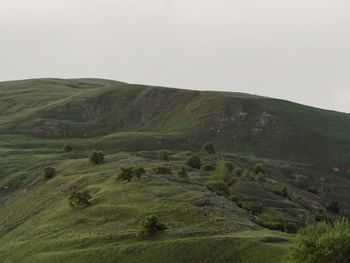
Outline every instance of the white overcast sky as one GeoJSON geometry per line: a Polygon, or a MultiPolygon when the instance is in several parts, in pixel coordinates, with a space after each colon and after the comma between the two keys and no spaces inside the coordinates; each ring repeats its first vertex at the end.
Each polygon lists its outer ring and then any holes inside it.
{"type": "Polygon", "coordinates": [[[42,77],[95,77],[115,79],[132,83],[151,84],[193,89],[238,91],[287,99],[319,107],[350,112],[350,0],[345,0],[0,0],[0,80],[5,80],[42,77]]]}

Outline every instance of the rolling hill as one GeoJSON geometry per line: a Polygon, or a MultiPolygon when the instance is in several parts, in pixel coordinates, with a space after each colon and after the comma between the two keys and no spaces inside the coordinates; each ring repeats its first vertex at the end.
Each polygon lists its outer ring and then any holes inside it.
{"type": "Polygon", "coordinates": [[[336,218],[350,215],[350,114],[341,113],[314,108],[281,100],[239,93],[186,90],[129,84],[110,80],[94,79],[34,79],[0,83],[0,262],[214,262],[283,262],[292,234],[285,230],[289,224],[299,227],[321,218],[336,218]],[[230,187],[228,196],[219,196],[205,186],[212,173],[205,166],[215,166],[221,159],[247,172],[237,177],[230,187]],[[167,231],[152,240],[139,240],[135,235],[143,217],[155,213],[167,226],[167,231]],[[74,209],[67,204],[71,192],[88,190],[91,196],[91,204],[85,209],[74,209]],[[117,179],[118,169],[129,166],[142,166],[146,172],[140,180],[122,181],[117,179]],[[175,175],[193,154],[200,156],[202,168],[196,169],[187,165],[188,176],[184,178],[175,175]],[[87,157],[92,149],[103,150],[107,157],[104,163],[97,165],[89,163],[87,157]],[[49,165],[58,171],[54,178],[47,180],[42,177],[41,170],[49,165]],[[205,153],[200,147],[209,140],[216,147],[216,154],[205,153]],[[256,164],[262,164],[265,180],[258,180],[254,172],[256,164]],[[340,214],[335,214],[326,209],[333,201],[340,205],[340,214]],[[172,174],[155,173],[155,167],[168,167],[172,174]],[[166,149],[170,161],[159,159],[158,152],[166,149]],[[72,145],[73,151],[64,152],[63,145],[72,145]],[[302,185],[298,179],[304,178],[302,185]]]}

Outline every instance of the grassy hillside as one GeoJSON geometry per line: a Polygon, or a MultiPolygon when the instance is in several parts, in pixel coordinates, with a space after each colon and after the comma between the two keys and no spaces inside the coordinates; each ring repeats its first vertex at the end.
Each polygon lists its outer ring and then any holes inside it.
{"type": "Polygon", "coordinates": [[[110,80],[84,79],[63,80],[57,79],[38,79],[0,83],[0,262],[226,262],[283,262],[292,235],[286,233],[286,226],[290,224],[299,227],[314,221],[319,217],[336,218],[350,215],[349,175],[350,115],[317,109],[284,101],[238,93],[204,92],[127,84],[110,80]],[[203,167],[214,166],[222,159],[247,172],[242,175],[235,175],[233,183],[229,185],[229,195],[224,197],[208,190],[206,183],[212,174],[203,167]],[[165,232],[151,239],[145,240],[135,237],[144,216],[156,214],[167,227],[165,232]],[[147,170],[140,180],[122,181],[117,179],[117,173],[121,167],[140,166],[147,170]],[[91,203],[87,208],[76,209],[69,206],[68,199],[72,192],[88,190],[91,196],[91,203]],[[176,174],[192,154],[198,155],[202,163],[201,170],[185,165],[188,176],[183,179],[176,174]],[[103,150],[107,156],[105,162],[96,166],[86,159],[92,149],[103,150]],[[44,179],[40,170],[48,166],[54,167],[58,173],[51,179],[44,179]],[[217,154],[206,154],[200,147],[206,141],[213,141],[217,154]],[[341,212],[338,216],[325,209],[333,200],[338,202],[341,212]],[[254,171],[256,164],[262,164],[265,179],[260,181],[254,171]],[[170,161],[160,160],[157,155],[161,149],[167,149],[170,161]],[[163,165],[171,170],[172,174],[159,174],[153,169],[163,165]],[[65,143],[74,147],[72,152],[62,151],[65,143]],[[304,177],[303,185],[296,179],[300,176],[304,177]]]}

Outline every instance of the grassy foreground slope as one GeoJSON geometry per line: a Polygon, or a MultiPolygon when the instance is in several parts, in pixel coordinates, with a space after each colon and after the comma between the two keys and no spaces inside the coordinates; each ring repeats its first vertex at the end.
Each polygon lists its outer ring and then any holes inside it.
{"type": "Polygon", "coordinates": [[[282,262],[292,235],[267,229],[263,225],[293,224],[301,226],[309,222],[332,201],[337,201],[344,215],[350,216],[349,172],[350,116],[346,114],[321,110],[284,101],[238,93],[204,92],[127,84],[110,80],[88,79],[63,80],[59,79],[39,79],[0,83],[0,262],[217,262],[282,262]],[[220,160],[230,161],[236,166],[251,172],[257,163],[262,163],[266,174],[264,183],[240,176],[230,188],[231,195],[226,198],[209,191],[205,185],[211,172],[186,167],[189,178],[180,178],[175,174],[193,153],[200,155],[203,165],[209,164],[213,166],[220,160]],[[144,216],[156,214],[169,228],[154,240],[138,240],[135,235],[144,216]],[[89,190],[92,197],[92,204],[84,209],[72,209],[67,202],[71,191],[89,190]],[[121,166],[143,166],[147,173],[138,181],[118,181],[116,175],[121,166]],[[92,148],[106,152],[106,162],[99,165],[89,164],[87,157],[92,148]],[[203,153],[199,148],[205,141],[212,141],[219,152],[214,155],[203,153]],[[40,171],[47,166],[55,167],[58,173],[52,180],[44,180],[40,171]],[[168,149],[170,161],[161,161],[156,157],[159,149],[168,149]],[[305,175],[308,187],[301,188],[295,179],[298,174],[305,175]],[[173,174],[156,174],[153,169],[158,166],[168,167],[173,174]],[[73,152],[65,153],[62,149],[64,144],[73,145],[73,152]],[[280,194],[284,187],[288,192],[287,197],[280,194]],[[261,210],[257,213],[251,210],[257,206],[261,210]]]}

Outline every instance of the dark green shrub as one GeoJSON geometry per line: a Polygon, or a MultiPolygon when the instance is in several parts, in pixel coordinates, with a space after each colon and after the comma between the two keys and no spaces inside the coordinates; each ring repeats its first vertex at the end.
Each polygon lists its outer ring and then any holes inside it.
{"type": "Polygon", "coordinates": [[[170,174],[172,173],[170,169],[170,168],[162,166],[158,166],[153,169],[155,173],[160,174],[170,174]]]}
{"type": "Polygon", "coordinates": [[[44,178],[45,179],[49,179],[53,178],[56,174],[56,172],[55,168],[51,167],[46,167],[42,169],[42,174],[44,178]]]}
{"type": "Polygon", "coordinates": [[[304,189],[308,187],[308,180],[306,176],[302,175],[295,175],[295,184],[299,187],[304,189]]]}
{"type": "Polygon", "coordinates": [[[137,177],[138,179],[139,180],[140,180],[142,175],[146,173],[145,169],[142,167],[135,167],[133,168],[132,169],[132,177],[137,177]]]}
{"type": "Polygon", "coordinates": [[[141,223],[140,226],[139,230],[137,234],[137,237],[142,238],[149,238],[153,237],[162,232],[166,230],[168,228],[163,224],[161,223],[157,215],[152,215],[144,218],[141,223]]]}
{"type": "Polygon", "coordinates": [[[73,149],[74,148],[70,145],[66,144],[63,146],[63,151],[66,152],[71,152],[73,149]]]}
{"type": "Polygon", "coordinates": [[[178,176],[181,177],[187,177],[187,173],[185,168],[183,165],[181,168],[177,173],[178,176]]]}
{"type": "Polygon", "coordinates": [[[217,180],[208,180],[206,184],[207,188],[211,191],[214,192],[220,196],[223,196],[228,197],[230,194],[230,190],[228,186],[225,182],[217,180]]]}
{"type": "Polygon", "coordinates": [[[335,213],[333,214],[338,214],[340,213],[340,209],[338,203],[339,202],[333,201],[332,203],[327,206],[327,210],[330,212],[335,213]]]}
{"type": "Polygon", "coordinates": [[[124,180],[130,182],[133,176],[133,168],[131,167],[120,167],[120,169],[118,173],[117,174],[117,179],[120,180],[124,180]]]}
{"type": "Polygon", "coordinates": [[[105,158],[105,156],[103,152],[101,151],[97,151],[93,150],[92,152],[91,150],[89,157],[89,161],[94,164],[99,164],[103,162],[104,162],[105,158]]]}
{"type": "Polygon", "coordinates": [[[266,181],[265,176],[263,173],[258,173],[255,177],[256,181],[260,182],[261,183],[265,182],[266,181]]]}
{"type": "Polygon", "coordinates": [[[81,192],[75,192],[77,191],[72,192],[68,200],[69,200],[69,205],[74,208],[84,208],[90,205],[90,201],[91,197],[88,190],[85,191],[81,192]]]}
{"type": "Polygon", "coordinates": [[[244,209],[252,213],[253,214],[257,215],[262,213],[263,212],[263,208],[262,204],[260,204],[252,202],[243,202],[238,206],[241,207],[243,209],[244,209]]]}
{"type": "Polygon", "coordinates": [[[215,154],[216,151],[215,148],[212,143],[208,142],[206,143],[202,146],[202,149],[206,152],[210,154],[215,154]]]}
{"type": "Polygon", "coordinates": [[[242,176],[244,171],[243,170],[243,169],[239,167],[235,167],[237,168],[234,168],[233,172],[233,176],[238,177],[242,176]]]}
{"type": "Polygon", "coordinates": [[[292,241],[292,245],[289,252],[288,262],[297,263],[350,263],[350,223],[343,221],[333,226],[324,222],[315,225],[311,225],[300,231],[296,237],[292,241]]]}
{"type": "Polygon", "coordinates": [[[288,191],[286,187],[283,187],[283,188],[279,190],[280,189],[275,188],[273,189],[273,193],[277,195],[281,196],[285,198],[289,198],[289,196],[288,191]]]}
{"type": "Polygon", "coordinates": [[[201,161],[199,156],[195,155],[193,155],[186,161],[186,165],[190,166],[191,167],[196,169],[200,169],[201,165],[201,161]]]}
{"type": "Polygon", "coordinates": [[[264,170],[262,164],[257,164],[254,169],[255,173],[255,174],[259,174],[260,173],[264,174],[264,170]]]}
{"type": "Polygon", "coordinates": [[[166,151],[160,151],[159,153],[158,151],[157,157],[159,160],[168,161],[169,161],[169,159],[168,152],[166,151]]]}
{"type": "Polygon", "coordinates": [[[284,231],[291,234],[294,234],[298,232],[298,227],[295,223],[291,222],[287,222],[284,226],[284,231]]]}
{"type": "Polygon", "coordinates": [[[204,165],[200,168],[204,171],[212,171],[216,168],[214,167],[213,166],[209,164],[206,164],[204,165]]]}
{"type": "Polygon", "coordinates": [[[246,169],[243,173],[242,176],[245,180],[253,181],[255,178],[251,171],[250,171],[246,169]]]}
{"type": "Polygon", "coordinates": [[[228,172],[232,173],[234,168],[235,168],[234,164],[232,162],[228,161],[226,161],[226,165],[228,172]]]}

